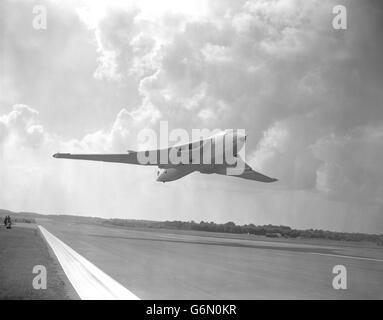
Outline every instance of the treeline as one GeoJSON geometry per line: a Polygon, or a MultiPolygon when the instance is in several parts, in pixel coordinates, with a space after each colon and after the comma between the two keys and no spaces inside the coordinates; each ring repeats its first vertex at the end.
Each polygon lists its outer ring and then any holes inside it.
{"type": "Polygon", "coordinates": [[[287,226],[266,225],[258,226],[253,224],[237,225],[233,222],[228,222],[224,224],[219,224],[212,222],[208,222],[202,221],[198,223],[192,221],[188,222],[182,221],[166,221],[162,222],[133,220],[115,219],[109,219],[105,223],[119,226],[132,227],[161,228],[164,229],[189,230],[193,230],[211,232],[229,233],[238,234],[246,234],[270,237],[299,238],[311,238],[350,241],[365,241],[374,242],[380,245],[383,245],[383,235],[371,234],[338,232],[314,229],[303,230],[293,229],[287,226]]]}
{"type": "Polygon", "coordinates": [[[13,222],[19,222],[34,223],[36,218],[41,217],[64,221],[84,224],[111,225],[133,228],[148,228],[203,231],[210,232],[254,235],[270,237],[293,238],[307,238],[324,239],[361,242],[364,241],[373,242],[383,246],[383,234],[379,235],[375,234],[351,233],[338,232],[314,229],[303,230],[293,229],[287,226],[265,225],[259,226],[253,224],[237,225],[233,222],[229,222],[222,224],[202,221],[198,223],[193,221],[165,221],[161,222],[157,221],[118,219],[107,219],[96,217],[65,215],[41,215],[34,213],[29,213],[23,212],[17,213],[7,210],[0,209],[0,223],[6,215],[10,215],[13,222]]]}
{"type": "MultiPolygon", "coordinates": [[[[16,218],[13,216],[11,216],[11,222],[14,223],[35,223],[35,220],[31,218],[16,218]]],[[[0,217],[0,224],[3,224],[5,219],[5,215],[4,217],[0,217]]]]}
{"type": "Polygon", "coordinates": [[[35,219],[23,218],[15,218],[13,219],[12,220],[12,221],[21,223],[35,223],[35,219]]]}

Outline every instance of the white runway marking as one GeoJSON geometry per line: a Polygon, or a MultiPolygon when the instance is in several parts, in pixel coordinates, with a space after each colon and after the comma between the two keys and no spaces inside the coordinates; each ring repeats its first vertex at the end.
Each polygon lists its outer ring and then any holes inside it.
{"type": "Polygon", "coordinates": [[[39,228],[48,243],[54,252],[68,278],[81,299],[86,300],[139,300],[139,298],[131,292],[87,260],[41,226],[39,228]]]}
{"type": "Polygon", "coordinates": [[[363,260],[372,261],[383,262],[383,260],[381,259],[370,258],[362,257],[353,256],[341,255],[333,254],[317,253],[311,252],[310,254],[326,256],[336,257],[343,258],[352,259],[363,260]]]}

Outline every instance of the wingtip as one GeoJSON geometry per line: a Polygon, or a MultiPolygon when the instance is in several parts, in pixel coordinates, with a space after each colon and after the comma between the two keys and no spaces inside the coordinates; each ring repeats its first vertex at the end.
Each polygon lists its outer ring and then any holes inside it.
{"type": "Polygon", "coordinates": [[[62,158],[66,156],[64,155],[70,155],[70,153],[56,153],[51,157],[58,158],[62,158]]]}

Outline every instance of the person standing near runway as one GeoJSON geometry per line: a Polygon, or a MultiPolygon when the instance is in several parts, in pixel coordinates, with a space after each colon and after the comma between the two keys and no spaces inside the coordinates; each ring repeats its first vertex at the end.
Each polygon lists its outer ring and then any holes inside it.
{"type": "Polygon", "coordinates": [[[4,225],[8,228],[12,227],[11,226],[11,219],[9,215],[5,217],[4,221],[4,225]]]}

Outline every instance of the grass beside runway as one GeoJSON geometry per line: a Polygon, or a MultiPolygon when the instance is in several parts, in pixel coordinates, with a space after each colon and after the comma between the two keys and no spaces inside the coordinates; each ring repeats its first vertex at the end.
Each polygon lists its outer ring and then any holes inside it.
{"type": "Polygon", "coordinates": [[[78,298],[54,256],[41,236],[39,231],[35,225],[25,225],[21,224],[15,226],[10,230],[0,225],[0,299],[74,299],[78,298]],[[46,267],[47,273],[47,289],[42,289],[38,290],[34,289],[32,284],[33,280],[37,275],[32,273],[33,269],[37,265],[41,265],[46,267]]]}

